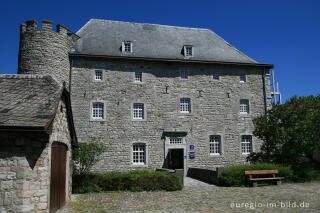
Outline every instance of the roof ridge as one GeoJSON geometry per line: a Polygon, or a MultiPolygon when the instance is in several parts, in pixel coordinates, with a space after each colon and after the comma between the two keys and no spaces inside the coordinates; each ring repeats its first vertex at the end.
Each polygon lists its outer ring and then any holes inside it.
{"type": "Polygon", "coordinates": [[[112,22],[127,23],[132,24],[147,25],[151,25],[164,27],[177,28],[185,29],[196,30],[209,30],[210,32],[210,29],[206,28],[187,27],[178,26],[170,25],[161,24],[145,23],[132,22],[126,21],[121,21],[113,20],[101,19],[93,18],[89,20],[79,31],[86,26],[89,22],[93,20],[104,21],[112,22]]]}
{"type": "Polygon", "coordinates": [[[57,84],[61,87],[64,85],[59,81],[52,75],[48,74],[0,74],[0,79],[42,79],[51,80],[51,81],[56,83],[57,84]]]}
{"type": "Polygon", "coordinates": [[[232,45],[227,41],[220,36],[216,33],[213,31],[209,29],[208,30],[208,31],[216,36],[224,42],[229,46],[235,50],[240,54],[248,58],[248,59],[253,61],[253,63],[260,63],[258,62],[245,54],[238,49],[234,46],[232,45]]]}
{"type": "Polygon", "coordinates": [[[0,78],[7,79],[11,78],[18,79],[32,79],[43,78],[48,75],[38,74],[0,74],[0,78]]]}

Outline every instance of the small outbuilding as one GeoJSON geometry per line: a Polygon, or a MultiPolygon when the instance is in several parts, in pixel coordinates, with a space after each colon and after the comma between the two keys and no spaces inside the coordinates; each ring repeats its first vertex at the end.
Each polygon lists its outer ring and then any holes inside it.
{"type": "Polygon", "coordinates": [[[0,75],[0,212],[20,212],[31,213],[38,212],[53,212],[62,207],[71,195],[72,180],[71,176],[72,172],[71,148],[77,145],[77,139],[73,123],[69,94],[65,87],[53,77],[49,75],[0,75]]]}

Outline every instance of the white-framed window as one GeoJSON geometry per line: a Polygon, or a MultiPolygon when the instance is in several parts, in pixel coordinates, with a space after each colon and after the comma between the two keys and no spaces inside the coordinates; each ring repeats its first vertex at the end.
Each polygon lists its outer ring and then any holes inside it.
{"type": "Polygon", "coordinates": [[[246,82],[246,75],[244,74],[240,74],[240,82],[246,82]]]}
{"type": "Polygon", "coordinates": [[[180,112],[183,113],[190,113],[191,111],[191,103],[190,98],[181,98],[180,101],[180,112]]]}
{"type": "Polygon", "coordinates": [[[252,148],[252,136],[250,135],[242,135],[241,138],[241,153],[244,154],[249,154],[253,151],[252,148]]]}
{"type": "Polygon", "coordinates": [[[122,52],[128,53],[132,53],[133,51],[133,46],[131,41],[126,41],[122,42],[122,52]]]}
{"type": "Polygon", "coordinates": [[[181,70],[180,73],[180,78],[184,80],[187,80],[188,78],[188,71],[184,70],[181,70]]]}
{"type": "Polygon", "coordinates": [[[210,150],[210,155],[221,155],[222,151],[221,150],[221,136],[219,135],[211,135],[209,140],[210,150]]]}
{"type": "Polygon", "coordinates": [[[95,81],[102,81],[103,79],[103,72],[98,70],[96,71],[95,72],[95,79],[94,77],[95,81]]]}
{"type": "Polygon", "coordinates": [[[193,47],[191,46],[186,45],[185,47],[184,45],[184,53],[185,57],[192,57],[193,55],[193,47]]]}
{"type": "Polygon", "coordinates": [[[212,79],[215,80],[219,80],[220,78],[219,74],[215,72],[212,74],[212,79]]]}
{"type": "Polygon", "coordinates": [[[133,106],[133,119],[144,119],[144,104],[142,103],[134,103],[133,106]]]}
{"type": "Polygon", "coordinates": [[[142,82],[142,72],[135,72],[135,76],[134,81],[137,82],[142,82]]]}
{"type": "Polygon", "coordinates": [[[145,165],[146,163],[146,145],[142,143],[134,143],[132,146],[132,163],[135,165],[145,165]]]}
{"type": "Polygon", "coordinates": [[[169,143],[172,144],[182,144],[183,142],[183,138],[181,137],[170,137],[169,139],[169,143]]]}
{"type": "Polygon", "coordinates": [[[104,117],[104,103],[98,102],[93,102],[92,105],[92,118],[97,119],[103,119],[104,117]]]}
{"type": "Polygon", "coordinates": [[[241,99],[240,102],[240,113],[245,114],[249,114],[249,100],[247,99],[241,99]]]}

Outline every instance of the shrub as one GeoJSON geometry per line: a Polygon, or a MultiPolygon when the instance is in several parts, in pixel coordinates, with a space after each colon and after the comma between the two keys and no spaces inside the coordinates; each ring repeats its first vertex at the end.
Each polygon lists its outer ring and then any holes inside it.
{"type": "Polygon", "coordinates": [[[237,165],[225,167],[222,171],[221,175],[219,177],[219,185],[226,186],[241,186],[248,185],[248,176],[244,174],[245,171],[264,170],[275,170],[275,169],[279,170],[279,172],[278,176],[285,177],[285,181],[291,181],[293,177],[293,173],[290,167],[278,165],[277,164],[265,163],[256,163],[258,164],[237,165]]]}
{"type": "Polygon", "coordinates": [[[307,162],[304,164],[299,164],[292,166],[294,172],[293,175],[293,181],[298,182],[303,182],[315,180],[320,180],[320,165],[318,164],[307,162]]]}
{"type": "Polygon", "coordinates": [[[103,143],[99,142],[97,138],[93,137],[90,137],[91,141],[88,143],[82,143],[72,150],[72,158],[75,165],[74,164],[74,169],[73,173],[75,174],[82,175],[88,174],[90,169],[98,160],[100,155],[107,150],[107,148],[103,143]]]}
{"type": "Polygon", "coordinates": [[[251,154],[248,159],[251,163],[264,162],[276,163],[285,165],[294,166],[299,164],[303,167],[306,160],[315,163],[313,155],[314,151],[320,148],[320,95],[316,96],[299,97],[294,96],[284,104],[280,105],[276,105],[264,115],[257,117],[253,120],[255,128],[253,133],[255,136],[263,141],[260,152],[251,154]]]}
{"type": "Polygon", "coordinates": [[[102,173],[98,173],[83,175],[73,175],[73,193],[86,193],[91,192],[114,191],[151,191],[160,190],[173,191],[182,189],[182,181],[180,176],[176,175],[170,175],[163,172],[152,172],[143,170],[141,171],[132,171],[124,173],[118,172],[102,173]]]}

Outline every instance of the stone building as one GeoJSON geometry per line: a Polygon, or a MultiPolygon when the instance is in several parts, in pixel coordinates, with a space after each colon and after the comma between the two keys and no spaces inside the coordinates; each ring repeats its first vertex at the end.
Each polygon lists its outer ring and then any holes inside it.
{"type": "Polygon", "coordinates": [[[80,143],[88,142],[91,136],[97,137],[109,147],[95,167],[93,171],[124,171],[136,169],[148,169],[153,170],[157,168],[184,169],[185,173],[191,168],[215,169],[226,165],[244,163],[248,154],[259,150],[262,141],[252,135],[253,127],[252,118],[265,113],[270,105],[270,92],[269,71],[274,65],[258,63],[241,52],[210,30],[202,29],[92,19],[75,34],[61,25],[57,25],[57,32],[52,31],[52,22],[43,20],[42,29],[37,29],[37,21],[27,21],[20,29],[21,37],[19,55],[19,74],[40,73],[49,73],[69,85],[69,90],[76,132],[80,143]]]}
{"type": "Polygon", "coordinates": [[[23,212],[27,213],[42,212],[53,212],[60,207],[70,198],[71,192],[71,170],[70,166],[71,160],[71,146],[77,144],[77,140],[73,124],[69,94],[63,85],[49,75],[0,75],[0,170],[0,212],[23,212]]]}

